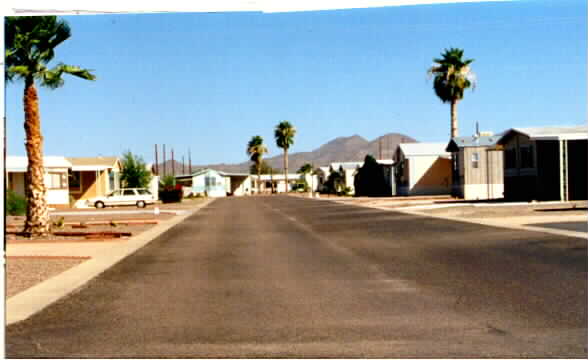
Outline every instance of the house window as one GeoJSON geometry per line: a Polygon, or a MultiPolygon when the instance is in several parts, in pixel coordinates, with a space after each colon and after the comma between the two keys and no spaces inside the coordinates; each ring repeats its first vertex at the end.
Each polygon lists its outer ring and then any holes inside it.
{"type": "Polygon", "coordinates": [[[212,176],[206,176],[205,179],[205,186],[207,187],[211,187],[216,186],[216,178],[212,176]]]}
{"type": "Polygon", "coordinates": [[[108,175],[109,179],[109,189],[114,190],[116,188],[115,183],[115,173],[111,171],[108,175]]]}
{"type": "Polygon", "coordinates": [[[50,172],[45,175],[45,182],[48,190],[49,189],[66,189],[68,188],[68,184],[67,179],[68,177],[66,173],[60,173],[50,172]]]}
{"type": "Polygon", "coordinates": [[[77,192],[81,191],[81,172],[77,171],[71,171],[68,173],[69,183],[69,187],[70,191],[77,192]]]}
{"type": "Polygon", "coordinates": [[[473,154],[472,152],[472,168],[479,168],[479,154],[478,152],[474,152],[473,154]]]}
{"type": "Polygon", "coordinates": [[[530,144],[529,146],[521,146],[520,148],[521,162],[521,168],[532,168],[534,167],[533,154],[533,148],[530,144]]]}
{"type": "Polygon", "coordinates": [[[511,169],[516,168],[516,153],[514,148],[504,149],[504,160],[505,168],[507,169],[511,169]]]}

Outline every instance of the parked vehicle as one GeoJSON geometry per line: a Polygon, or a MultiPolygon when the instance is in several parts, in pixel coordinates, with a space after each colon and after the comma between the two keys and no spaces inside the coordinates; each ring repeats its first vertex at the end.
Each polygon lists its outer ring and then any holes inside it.
{"type": "Polygon", "coordinates": [[[86,203],[90,206],[93,206],[97,208],[103,208],[106,206],[135,205],[139,208],[143,208],[150,204],[156,203],[154,197],[147,189],[141,188],[126,188],[122,189],[116,190],[105,196],[101,196],[89,199],[86,203]]]}

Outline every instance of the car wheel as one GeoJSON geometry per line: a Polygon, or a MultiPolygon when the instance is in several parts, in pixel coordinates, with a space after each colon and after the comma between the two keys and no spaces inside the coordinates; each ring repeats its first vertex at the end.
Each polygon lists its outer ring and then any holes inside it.
{"type": "Polygon", "coordinates": [[[102,207],[103,209],[105,205],[104,204],[102,201],[98,201],[95,203],[95,207],[101,209],[102,207]]]}
{"type": "Polygon", "coordinates": [[[138,201],[136,205],[137,205],[138,208],[144,208],[146,205],[147,204],[143,201],[138,201]]]}

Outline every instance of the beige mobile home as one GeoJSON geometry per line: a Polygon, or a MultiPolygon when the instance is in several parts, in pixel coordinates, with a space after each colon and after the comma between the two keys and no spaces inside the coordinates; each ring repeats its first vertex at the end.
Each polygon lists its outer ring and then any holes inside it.
{"type": "Polygon", "coordinates": [[[73,157],[68,159],[72,165],[69,180],[69,190],[75,202],[75,206],[85,206],[85,201],[90,198],[98,196],[103,196],[115,190],[120,188],[120,172],[122,167],[120,161],[117,157],[73,157]]]}
{"type": "Polygon", "coordinates": [[[490,134],[477,134],[473,136],[461,137],[453,138],[447,146],[446,150],[452,153],[452,177],[453,181],[452,192],[454,196],[469,200],[495,199],[503,198],[504,194],[503,169],[503,152],[495,146],[500,137],[499,135],[494,136],[490,134]]]}
{"type": "Polygon", "coordinates": [[[395,179],[396,189],[398,195],[434,195],[451,194],[451,182],[452,171],[450,153],[446,152],[446,143],[403,143],[399,144],[394,155],[395,179]]]}

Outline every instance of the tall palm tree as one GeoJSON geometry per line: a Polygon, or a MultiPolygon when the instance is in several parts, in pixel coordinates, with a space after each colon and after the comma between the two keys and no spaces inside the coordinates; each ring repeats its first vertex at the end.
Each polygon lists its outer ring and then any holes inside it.
{"type": "Polygon", "coordinates": [[[250,156],[250,160],[254,163],[257,173],[258,177],[257,178],[257,189],[258,195],[260,192],[260,182],[259,180],[261,172],[262,158],[264,154],[268,152],[267,147],[263,143],[263,138],[257,135],[252,137],[247,146],[246,153],[250,156]]]}
{"type": "Polygon", "coordinates": [[[296,133],[296,129],[287,121],[281,121],[276,127],[274,133],[275,138],[277,146],[284,150],[284,170],[286,186],[286,192],[288,192],[288,178],[287,174],[288,170],[288,149],[293,145],[294,141],[294,137],[296,133]]]}
{"type": "Polygon", "coordinates": [[[44,172],[41,127],[40,122],[38,96],[35,86],[36,81],[42,86],[52,89],[60,87],[65,83],[61,76],[65,73],[87,80],[94,80],[95,76],[88,70],[61,63],[50,69],[45,66],[54,58],[54,49],[71,36],[70,29],[66,22],[54,16],[37,16],[33,17],[6,17],[6,32],[5,77],[9,81],[16,79],[24,80],[24,105],[26,141],[25,145],[28,158],[28,166],[25,181],[26,185],[25,194],[27,201],[27,215],[23,233],[27,236],[46,236],[50,231],[50,223],[46,200],[46,189],[43,178],[44,172]]]}
{"type": "Polygon", "coordinates": [[[445,49],[441,59],[433,58],[434,64],[428,71],[429,76],[434,76],[434,88],[436,95],[440,98],[442,102],[451,104],[451,138],[458,137],[457,104],[459,100],[463,99],[465,89],[475,86],[475,74],[471,71],[470,64],[475,60],[471,59],[463,60],[463,50],[455,48],[445,49]]]}

